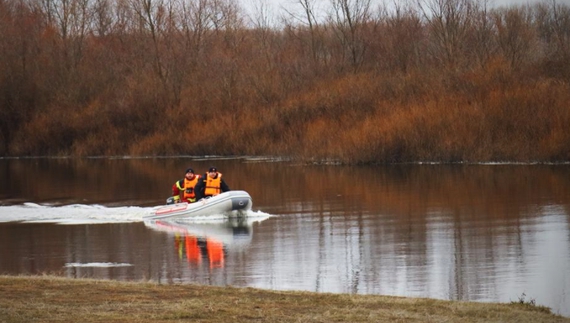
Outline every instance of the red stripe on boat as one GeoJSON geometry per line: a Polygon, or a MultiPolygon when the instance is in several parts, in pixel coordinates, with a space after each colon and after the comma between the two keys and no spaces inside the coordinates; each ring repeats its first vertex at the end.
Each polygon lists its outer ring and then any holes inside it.
{"type": "Polygon", "coordinates": [[[170,213],[181,211],[186,209],[187,207],[187,203],[181,203],[173,206],[167,207],[163,207],[159,209],[155,212],[156,215],[170,213]]]}

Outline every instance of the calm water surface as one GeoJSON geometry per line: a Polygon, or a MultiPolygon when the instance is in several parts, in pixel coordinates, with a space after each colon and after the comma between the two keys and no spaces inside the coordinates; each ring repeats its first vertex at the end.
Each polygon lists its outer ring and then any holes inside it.
{"type": "Polygon", "coordinates": [[[566,317],[570,314],[570,165],[409,165],[356,167],[338,166],[305,166],[287,162],[274,162],[244,158],[229,159],[149,158],[142,159],[0,159],[0,274],[30,274],[49,273],[70,277],[89,277],[120,280],[148,279],[166,283],[174,282],[242,286],[279,290],[302,290],[322,292],[389,295],[489,302],[535,301],[566,317]],[[232,189],[247,190],[253,198],[253,211],[246,220],[203,219],[183,222],[145,222],[141,219],[169,196],[171,184],[182,176],[188,165],[203,173],[210,165],[216,165],[232,189]]]}

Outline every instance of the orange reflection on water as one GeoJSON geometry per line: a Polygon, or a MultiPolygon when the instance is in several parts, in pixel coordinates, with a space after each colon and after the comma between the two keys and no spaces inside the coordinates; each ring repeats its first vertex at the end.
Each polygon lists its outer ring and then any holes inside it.
{"type": "Polygon", "coordinates": [[[183,235],[176,233],[174,236],[174,242],[175,250],[177,251],[179,259],[183,259],[185,255],[187,262],[189,263],[201,265],[204,258],[207,258],[209,263],[210,268],[223,268],[225,263],[225,251],[224,244],[221,242],[209,237],[203,238],[199,238],[195,236],[187,234],[183,235]]]}

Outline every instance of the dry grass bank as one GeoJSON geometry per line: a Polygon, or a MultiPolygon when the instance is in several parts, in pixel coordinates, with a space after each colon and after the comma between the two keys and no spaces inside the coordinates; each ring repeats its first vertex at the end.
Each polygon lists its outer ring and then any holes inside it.
{"type": "Polygon", "coordinates": [[[570,322],[570,318],[565,318],[551,314],[548,309],[527,303],[499,304],[447,301],[427,299],[374,296],[269,291],[247,288],[217,287],[189,285],[162,285],[146,282],[125,282],[47,277],[24,277],[0,276],[0,322],[220,322],[444,322],[530,322],[570,322]]]}

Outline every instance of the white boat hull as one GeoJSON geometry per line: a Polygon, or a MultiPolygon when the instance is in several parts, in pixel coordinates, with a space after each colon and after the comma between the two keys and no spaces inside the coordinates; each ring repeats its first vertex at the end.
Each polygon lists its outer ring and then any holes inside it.
{"type": "Polygon", "coordinates": [[[181,203],[163,206],[156,209],[150,215],[143,218],[145,220],[171,220],[195,217],[199,216],[222,215],[230,215],[234,213],[244,213],[252,209],[252,200],[249,194],[244,191],[228,191],[213,197],[202,199],[194,203],[181,203]]]}

